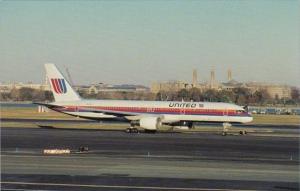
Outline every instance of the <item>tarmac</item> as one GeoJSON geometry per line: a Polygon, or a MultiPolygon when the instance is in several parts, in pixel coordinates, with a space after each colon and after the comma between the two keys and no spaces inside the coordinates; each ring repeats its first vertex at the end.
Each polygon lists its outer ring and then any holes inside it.
{"type": "MultiPolygon", "coordinates": [[[[50,129],[42,128],[9,128],[1,127],[1,184],[2,190],[219,190],[299,190],[299,137],[295,137],[255,135],[250,134],[242,136],[234,135],[222,136],[216,133],[165,133],[147,134],[143,133],[129,134],[119,131],[83,130],[50,129]],[[60,155],[46,155],[42,153],[43,149],[56,149],[72,149],[72,154],[60,155]],[[77,153],[79,146],[87,146],[90,150],[86,153],[77,153]]],[[[291,133],[295,132],[291,128],[291,133]]]]}
{"type": "MultiPolygon", "coordinates": [[[[101,122],[94,120],[86,120],[81,118],[71,119],[36,119],[28,118],[30,119],[22,118],[1,118],[1,122],[14,122],[29,123],[44,124],[42,123],[52,124],[61,123],[68,124],[72,124],[76,123],[77,124],[98,124],[103,122],[106,124],[120,124],[123,122],[117,121],[101,121],[101,122]]],[[[299,131],[300,126],[299,124],[295,125],[286,125],[266,124],[234,124],[235,127],[250,128],[259,128],[280,129],[286,129],[284,130],[296,129],[299,131]]],[[[195,124],[199,126],[208,126],[212,127],[216,126],[220,126],[220,123],[208,122],[196,122],[195,124]]],[[[124,124],[128,124],[128,122],[124,122],[124,124]]]]}

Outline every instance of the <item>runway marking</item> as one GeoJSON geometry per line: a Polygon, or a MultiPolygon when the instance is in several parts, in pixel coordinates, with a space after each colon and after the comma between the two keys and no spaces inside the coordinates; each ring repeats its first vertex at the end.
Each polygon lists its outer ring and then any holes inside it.
{"type": "Polygon", "coordinates": [[[0,182],[2,184],[21,185],[27,185],[46,186],[57,186],[72,187],[76,187],[95,188],[103,188],[130,189],[137,189],[150,190],[148,189],[155,190],[181,190],[192,191],[199,190],[218,191],[227,191],[231,190],[242,191],[255,191],[253,190],[247,190],[235,189],[231,189],[205,188],[199,188],[179,187],[169,187],[141,186],[136,186],[116,185],[99,185],[79,184],[72,184],[52,183],[46,183],[26,182],[0,182]]]}
{"type": "Polygon", "coordinates": [[[55,167],[59,168],[63,167],[78,168],[95,168],[100,166],[96,165],[68,165],[52,164],[23,164],[9,163],[5,163],[5,165],[9,166],[13,166],[26,167],[24,168],[29,167],[29,168],[32,167],[48,167],[55,168],[55,167]]]}
{"type": "Polygon", "coordinates": [[[37,189],[39,190],[35,189],[23,189],[9,188],[1,188],[2,191],[6,190],[7,191],[57,191],[55,190],[47,190],[37,189]]]}

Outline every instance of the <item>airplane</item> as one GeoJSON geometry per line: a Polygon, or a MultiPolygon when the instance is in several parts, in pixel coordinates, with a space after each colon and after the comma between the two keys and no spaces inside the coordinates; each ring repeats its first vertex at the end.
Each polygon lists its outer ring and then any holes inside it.
{"type": "Polygon", "coordinates": [[[105,121],[125,121],[131,124],[126,130],[127,133],[137,133],[139,129],[134,126],[142,128],[146,132],[155,132],[163,125],[168,125],[174,127],[191,129],[193,127],[195,122],[218,122],[223,123],[223,130],[222,134],[226,136],[228,129],[232,123],[247,123],[252,121],[253,117],[248,113],[246,109],[240,106],[231,103],[213,102],[207,102],[153,101],[118,100],[89,100],[81,98],[77,92],[72,87],[68,81],[64,77],[54,64],[50,63],[45,64],[46,74],[51,86],[51,90],[54,96],[55,101],[51,103],[34,103],[45,106],[52,110],[73,116],[92,120],[105,121]]]}

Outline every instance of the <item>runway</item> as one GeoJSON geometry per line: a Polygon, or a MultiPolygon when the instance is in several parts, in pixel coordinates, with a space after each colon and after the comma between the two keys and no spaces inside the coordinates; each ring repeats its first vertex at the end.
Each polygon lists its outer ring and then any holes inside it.
{"type": "MultiPolygon", "coordinates": [[[[31,118],[27,119],[21,118],[23,119],[17,118],[1,118],[2,123],[3,122],[12,122],[31,123],[47,123],[51,124],[60,123],[71,124],[75,123],[82,124],[97,124],[101,123],[112,124],[119,124],[123,122],[117,121],[103,121],[101,122],[93,120],[87,120],[79,118],[80,119],[29,119],[31,118]]],[[[280,129],[298,129],[298,131],[300,127],[299,123],[298,125],[288,125],[260,124],[233,124],[234,127],[255,128],[261,128],[280,129]]],[[[203,123],[199,122],[196,122],[195,125],[202,126],[220,126],[220,123],[208,122],[203,123]]],[[[123,123],[128,124],[128,121],[123,123]]]]}
{"type": "Polygon", "coordinates": [[[1,128],[1,141],[2,145],[1,158],[2,176],[1,185],[3,190],[21,189],[34,190],[145,190],[272,190],[299,190],[299,139],[295,137],[265,136],[228,136],[224,137],[216,134],[206,133],[187,133],[127,134],[123,132],[86,130],[82,131],[33,128],[1,128]],[[44,148],[69,148],[75,151],[81,146],[89,146],[90,153],[55,156],[46,156],[41,153],[44,148]]]}

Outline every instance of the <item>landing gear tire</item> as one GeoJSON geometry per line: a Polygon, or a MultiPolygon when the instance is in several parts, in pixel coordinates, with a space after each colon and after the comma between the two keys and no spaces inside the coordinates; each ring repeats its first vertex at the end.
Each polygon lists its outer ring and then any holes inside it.
{"type": "Polygon", "coordinates": [[[124,131],[127,133],[138,133],[139,132],[137,128],[128,128],[124,131]]]}
{"type": "Polygon", "coordinates": [[[139,132],[137,128],[133,128],[132,131],[132,133],[138,133],[139,132]]]}
{"type": "Polygon", "coordinates": [[[222,132],[222,136],[226,136],[227,134],[227,132],[222,132]]]}
{"type": "Polygon", "coordinates": [[[132,132],[132,128],[126,128],[125,132],[127,133],[131,133],[132,132]]]}
{"type": "Polygon", "coordinates": [[[240,131],[239,134],[242,135],[246,135],[248,133],[245,131],[240,131]]]}

